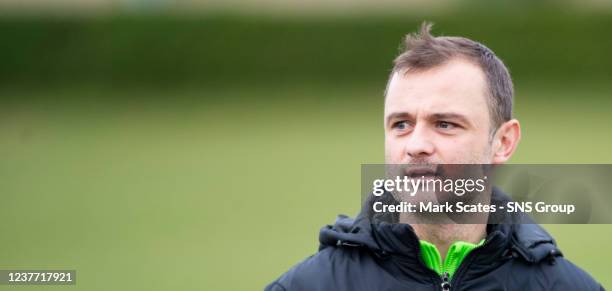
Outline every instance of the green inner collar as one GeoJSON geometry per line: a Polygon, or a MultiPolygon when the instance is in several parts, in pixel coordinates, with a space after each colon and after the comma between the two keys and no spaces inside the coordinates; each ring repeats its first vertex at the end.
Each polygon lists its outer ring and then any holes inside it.
{"type": "Polygon", "coordinates": [[[442,262],[441,256],[435,245],[423,240],[420,240],[421,256],[426,266],[438,273],[441,277],[444,273],[448,273],[450,279],[451,278],[461,263],[470,252],[477,247],[483,244],[486,241],[483,239],[477,244],[460,241],[454,242],[449,248],[444,262],[442,262]]]}

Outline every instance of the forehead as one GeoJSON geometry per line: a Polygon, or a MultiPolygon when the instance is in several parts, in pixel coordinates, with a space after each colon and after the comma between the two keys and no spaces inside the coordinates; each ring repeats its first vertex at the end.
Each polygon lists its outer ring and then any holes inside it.
{"type": "Polygon", "coordinates": [[[454,59],[442,65],[427,70],[404,73],[399,71],[393,75],[390,81],[385,100],[385,115],[399,111],[404,111],[415,114],[413,111],[424,111],[434,113],[439,111],[459,113],[474,118],[483,117],[487,119],[489,115],[486,91],[486,81],[483,71],[476,65],[468,61],[460,59],[454,59]]]}

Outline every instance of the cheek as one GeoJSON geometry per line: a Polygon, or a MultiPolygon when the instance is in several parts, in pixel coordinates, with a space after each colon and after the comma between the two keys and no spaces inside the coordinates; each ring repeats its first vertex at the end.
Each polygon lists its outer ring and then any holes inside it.
{"type": "Polygon", "coordinates": [[[487,154],[489,148],[487,139],[484,139],[472,137],[464,137],[466,138],[446,139],[440,139],[437,144],[438,153],[442,161],[449,164],[456,163],[458,164],[463,163],[480,163],[484,162],[483,159],[487,154]]]}
{"type": "Polygon", "coordinates": [[[390,137],[385,137],[385,158],[387,163],[401,163],[401,160],[403,156],[403,147],[401,141],[398,139],[390,137]]]}

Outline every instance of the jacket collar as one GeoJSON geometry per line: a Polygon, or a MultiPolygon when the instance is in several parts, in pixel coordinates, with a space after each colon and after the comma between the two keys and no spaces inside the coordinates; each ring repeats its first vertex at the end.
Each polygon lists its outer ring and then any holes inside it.
{"type": "MultiPolygon", "coordinates": [[[[320,243],[320,250],[330,246],[357,247],[367,248],[378,256],[396,255],[412,261],[418,261],[420,252],[419,241],[411,225],[380,221],[373,222],[362,213],[355,220],[341,214],[334,225],[329,225],[321,229],[319,237],[320,243]]],[[[562,255],[553,238],[540,226],[536,224],[526,214],[509,214],[505,212],[499,211],[503,216],[490,217],[490,221],[496,222],[487,225],[487,238],[480,251],[486,255],[478,256],[475,262],[489,263],[500,258],[521,257],[532,264],[547,258],[553,258],[562,255]]],[[[501,204],[511,201],[509,197],[496,188],[492,194],[492,204],[501,204]]]]}

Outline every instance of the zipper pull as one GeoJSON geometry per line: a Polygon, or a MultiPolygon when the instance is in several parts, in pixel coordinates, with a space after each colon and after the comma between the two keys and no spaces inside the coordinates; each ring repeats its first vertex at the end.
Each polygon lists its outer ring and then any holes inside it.
{"type": "Polygon", "coordinates": [[[449,291],[451,287],[451,286],[449,278],[449,274],[448,272],[444,272],[442,276],[442,281],[441,286],[442,290],[447,291],[449,291]]]}

